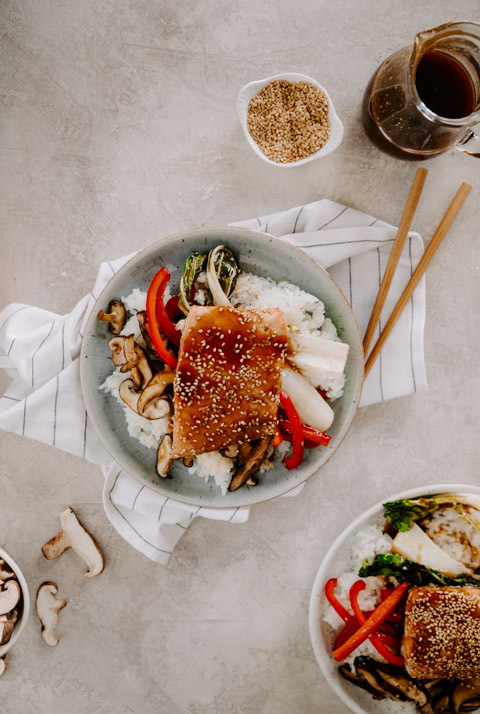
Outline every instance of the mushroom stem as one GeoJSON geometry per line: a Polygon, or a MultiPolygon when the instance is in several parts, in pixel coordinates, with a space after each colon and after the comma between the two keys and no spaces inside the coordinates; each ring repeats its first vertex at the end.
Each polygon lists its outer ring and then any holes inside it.
{"type": "Polygon", "coordinates": [[[84,577],[93,577],[99,574],[103,571],[105,563],[102,551],[91,534],[85,528],[81,523],[73,510],[69,507],[60,514],[62,530],[42,547],[42,551],[45,557],[50,560],[58,557],[70,547],[86,562],[88,569],[84,573],[84,577]]]}

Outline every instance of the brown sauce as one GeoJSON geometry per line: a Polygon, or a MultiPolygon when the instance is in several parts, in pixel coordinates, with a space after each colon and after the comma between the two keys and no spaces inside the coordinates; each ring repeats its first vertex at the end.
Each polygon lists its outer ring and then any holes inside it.
{"type": "Polygon", "coordinates": [[[441,51],[427,51],[421,58],[416,70],[415,83],[419,97],[430,110],[439,116],[454,119],[464,118],[470,115],[475,109],[475,90],[469,73],[460,62],[451,56],[441,51]]]}

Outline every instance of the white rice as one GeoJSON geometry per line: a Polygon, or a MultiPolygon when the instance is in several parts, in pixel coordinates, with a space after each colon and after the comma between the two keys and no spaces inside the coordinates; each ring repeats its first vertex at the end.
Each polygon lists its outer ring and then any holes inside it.
{"type": "Polygon", "coordinates": [[[196,455],[193,466],[188,469],[190,473],[199,475],[207,481],[209,480],[210,476],[214,478],[216,483],[220,488],[224,496],[227,491],[232,477],[232,473],[234,466],[234,462],[232,459],[225,457],[218,451],[196,455]]]}
{"type": "MultiPolygon", "coordinates": [[[[262,278],[249,273],[242,272],[238,278],[236,286],[230,298],[233,306],[246,309],[258,309],[279,308],[284,312],[287,324],[292,328],[304,334],[317,334],[329,340],[339,340],[333,321],[325,317],[325,309],[322,301],[291,283],[283,280],[277,284],[271,278],[262,278]]],[[[147,447],[157,449],[162,436],[167,433],[169,417],[149,421],[137,414],[122,401],[119,395],[119,385],[128,377],[117,368],[99,388],[115,397],[123,406],[129,435],[147,447]]],[[[193,464],[189,471],[207,480],[212,476],[224,495],[231,480],[233,461],[223,456],[217,451],[196,456],[193,464]]],[[[136,287],[132,292],[121,299],[130,315],[121,333],[126,336],[134,333],[138,345],[145,346],[135,313],[145,310],[147,294],[136,287]]],[[[336,377],[326,374],[320,375],[316,373],[312,383],[326,392],[329,398],[334,399],[342,396],[345,380],[344,376],[336,377]]],[[[290,447],[289,442],[283,442],[275,451],[274,458],[275,462],[281,461],[290,447]]],[[[205,302],[206,295],[201,288],[196,290],[196,300],[201,303],[205,302]]],[[[267,471],[272,467],[271,461],[265,460],[259,472],[267,471]]],[[[170,298],[169,285],[165,292],[165,301],[170,298]]],[[[205,276],[202,273],[199,278],[200,283],[205,276]]]]}

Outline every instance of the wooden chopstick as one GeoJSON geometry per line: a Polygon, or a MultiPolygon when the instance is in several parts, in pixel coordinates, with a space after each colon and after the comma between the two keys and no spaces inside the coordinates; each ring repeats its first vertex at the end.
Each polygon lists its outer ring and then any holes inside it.
{"type": "Polygon", "coordinates": [[[364,337],[363,344],[365,357],[367,356],[383,307],[391,285],[392,280],[410,228],[425,182],[427,176],[428,170],[424,168],[419,168],[416,173],[395,238],[386,268],[381,283],[379,290],[364,337]]]}
{"type": "Polygon", "coordinates": [[[464,203],[472,187],[469,183],[463,183],[457,193],[442,219],[436,231],[395,307],[380,336],[368,358],[365,364],[365,379],[369,372],[390,334],[398,318],[408,302],[420,280],[426,270],[439,246],[464,203]]]}

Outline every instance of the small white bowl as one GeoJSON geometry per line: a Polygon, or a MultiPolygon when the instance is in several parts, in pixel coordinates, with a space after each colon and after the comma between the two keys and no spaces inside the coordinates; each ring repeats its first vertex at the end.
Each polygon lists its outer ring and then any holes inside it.
{"type": "Polygon", "coordinates": [[[267,78],[251,82],[245,85],[240,91],[237,98],[237,109],[242,127],[247,140],[251,147],[257,155],[269,164],[280,167],[287,167],[298,166],[327,155],[336,149],[342,141],[344,130],[343,125],[335,111],[332,101],[326,89],[311,77],[296,73],[282,73],[267,78]],[[308,82],[324,92],[328,101],[328,113],[330,124],[330,135],[328,140],[321,149],[307,157],[294,162],[288,162],[282,163],[271,160],[262,152],[258,145],[253,139],[248,129],[247,118],[249,104],[252,98],[260,92],[266,85],[275,80],[284,80],[292,82],[308,82]]]}
{"type": "Polygon", "coordinates": [[[375,701],[369,693],[345,680],[339,673],[337,664],[331,655],[335,633],[323,619],[330,607],[324,595],[324,585],[331,577],[338,577],[341,573],[352,569],[352,560],[351,546],[356,534],[368,525],[381,525],[385,522],[383,502],[407,498],[416,498],[428,494],[451,493],[471,493],[480,494],[480,488],[472,485],[456,484],[435,484],[415,488],[383,499],[363,513],[348,526],[336,539],[325,556],[317,573],[311,595],[309,609],[309,626],[311,641],[315,656],[325,678],[338,696],[356,714],[415,714],[417,710],[412,702],[401,703],[388,699],[375,701]]]}
{"type": "Polygon", "coordinates": [[[6,551],[0,548],[0,556],[15,574],[21,590],[22,596],[22,613],[19,619],[16,623],[10,639],[7,643],[0,647],[0,657],[2,659],[19,638],[27,623],[30,610],[30,599],[29,592],[26,580],[22,572],[16,563],[6,551]]]}

